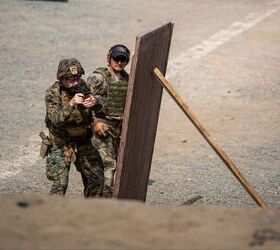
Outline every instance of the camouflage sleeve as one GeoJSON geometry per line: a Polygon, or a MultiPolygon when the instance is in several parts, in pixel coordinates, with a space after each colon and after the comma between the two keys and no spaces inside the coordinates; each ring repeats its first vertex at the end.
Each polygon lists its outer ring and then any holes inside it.
{"type": "Polygon", "coordinates": [[[74,110],[74,108],[69,105],[63,107],[61,101],[60,96],[51,89],[48,89],[45,94],[46,109],[46,113],[48,117],[48,118],[54,126],[60,126],[69,118],[71,114],[74,110]]]}
{"type": "Polygon", "coordinates": [[[97,105],[95,105],[94,110],[94,111],[101,112],[106,110],[107,108],[107,86],[105,81],[104,76],[98,73],[92,73],[88,76],[87,81],[87,83],[90,89],[91,93],[97,100],[97,105]]]}

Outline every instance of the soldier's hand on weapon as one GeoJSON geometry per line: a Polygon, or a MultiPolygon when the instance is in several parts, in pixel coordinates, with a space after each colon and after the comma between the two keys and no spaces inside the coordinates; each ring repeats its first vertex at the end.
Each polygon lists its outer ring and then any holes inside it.
{"type": "Polygon", "coordinates": [[[93,131],[100,136],[106,136],[107,134],[109,129],[108,125],[102,122],[99,122],[95,123],[93,127],[93,131]]]}
{"type": "Polygon", "coordinates": [[[83,105],[88,108],[93,107],[97,102],[96,98],[91,95],[90,95],[85,99],[84,100],[83,105]]]}
{"type": "Polygon", "coordinates": [[[78,105],[78,104],[82,104],[84,101],[84,95],[81,93],[76,93],[72,99],[71,98],[69,105],[70,103],[70,106],[74,107],[78,105]]]}

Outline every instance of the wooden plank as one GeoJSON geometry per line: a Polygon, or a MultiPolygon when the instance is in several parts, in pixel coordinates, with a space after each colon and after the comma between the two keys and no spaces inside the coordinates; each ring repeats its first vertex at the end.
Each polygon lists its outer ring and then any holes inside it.
{"type": "Polygon", "coordinates": [[[158,121],[162,92],[162,87],[157,81],[152,70],[157,67],[165,74],[166,70],[173,28],[173,23],[169,22],[149,32],[137,36],[136,39],[134,54],[132,60],[130,76],[123,124],[115,182],[113,193],[113,197],[124,199],[132,199],[145,201],[151,164],[158,121]]]}
{"type": "Polygon", "coordinates": [[[255,190],[253,187],[242,174],[237,167],[225,152],[211,135],[204,125],[199,121],[197,117],[192,111],[183,99],[175,90],[172,86],[165,78],[158,68],[154,68],[154,72],[162,84],[169,94],[181,109],[194,125],[205,139],[208,143],[214,150],[233,174],[256,203],[257,204],[264,208],[268,206],[259,194],[255,190]]]}

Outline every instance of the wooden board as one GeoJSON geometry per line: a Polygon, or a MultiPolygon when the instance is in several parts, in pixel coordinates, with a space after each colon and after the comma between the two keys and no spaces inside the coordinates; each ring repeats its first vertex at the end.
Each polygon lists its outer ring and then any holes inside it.
{"type": "Polygon", "coordinates": [[[155,67],[159,68],[162,73],[166,73],[167,64],[172,34],[173,28],[173,23],[169,22],[149,32],[137,36],[134,53],[132,60],[130,76],[127,97],[119,153],[115,182],[113,193],[113,197],[124,199],[132,199],[145,201],[146,197],[149,176],[159,115],[160,106],[162,95],[162,87],[154,75],[153,71],[155,67]]]}

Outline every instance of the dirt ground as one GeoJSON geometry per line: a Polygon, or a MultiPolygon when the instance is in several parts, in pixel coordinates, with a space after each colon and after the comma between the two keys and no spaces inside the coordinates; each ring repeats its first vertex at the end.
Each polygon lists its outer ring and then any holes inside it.
{"type": "MultiPolygon", "coordinates": [[[[258,0],[240,1],[201,0],[187,1],[129,1],[125,0],[117,1],[71,0],[67,3],[50,2],[44,1],[0,0],[1,59],[0,84],[1,88],[0,109],[1,116],[0,129],[1,142],[0,147],[0,197],[17,196],[23,194],[47,194],[51,184],[45,178],[44,161],[39,159],[39,139],[38,134],[44,127],[45,106],[44,101],[44,92],[54,81],[59,60],[66,57],[76,57],[82,62],[87,75],[97,67],[106,64],[106,54],[109,47],[117,43],[124,43],[133,50],[136,35],[149,30],[168,20],[174,22],[174,30],[169,60],[167,77],[179,92],[222,147],[268,204],[274,208],[280,207],[279,133],[280,129],[279,107],[280,63],[279,53],[280,29],[279,1],[262,1],[258,0]]],[[[229,207],[256,207],[254,202],[228,170],[222,162],[168,95],[164,92],[147,197],[147,204],[160,207],[174,207],[191,200],[197,206],[219,205],[229,207]]],[[[72,167],[68,196],[79,197],[82,189],[80,177],[72,167]]]]}
{"type": "Polygon", "coordinates": [[[280,210],[265,210],[250,208],[228,208],[216,207],[200,208],[196,207],[164,208],[157,208],[146,206],[140,203],[132,202],[122,202],[115,200],[85,200],[81,198],[64,198],[66,199],[39,197],[20,197],[22,198],[2,199],[0,206],[0,249],[96,249],[100,250],[115,249],[152,249],[157,250],[172,249],[176,250],[181,249],[257,249],[279,249],[280,236],[279,232],[280,220],[280,210]]]}

